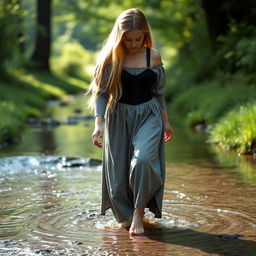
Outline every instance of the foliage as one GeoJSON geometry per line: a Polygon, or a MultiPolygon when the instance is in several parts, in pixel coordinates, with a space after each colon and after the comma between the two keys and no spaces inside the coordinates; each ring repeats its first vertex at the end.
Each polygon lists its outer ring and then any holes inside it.
{"type": "MultiPolygon", "coordinates": [[[[54,45],[55,48],[58,48],[58,53],[56,57],[52,58],[52,66],[55,66],[57,71],[68,76],[79,77],[85,77],[85,66],[88,66],[87,67],[91,65],[95,62],[93,53],[85,49],[82,45],[77,42],[73,41],[74,42],[67,42],[61,43],[61,38],[59,38],[59,39],[54,45]]],[[[89,74],[86,75],[89,76],[89,74]]]]}
{"type": "Polygon", "coordinates": [[[166,43],[170,46],[174,46],[179,48],[183,46],[184,42],[191,36],[193,27],[203,15],[199,0],[183,0],[179,1],[155,0],[148,1],[144,0],[120,1],[120,0],[111,1],[107,0],[87,1],[64,1],[56,0],[54,3],[54,18],[56,31],[55,38],[64,34],[69,34],[72,38],[78,40],[89,49],[98,49],[103,41],[109,33],[117,16],[125,9],[136,7],[141,9],[145,13],[154,33],[157,37],[157,41],[166,43]],[[86,37],[86,44],[84,40],[86,37]]]}
{"type": "Polygon", "coordinates": [[[201,6],[204,1],[194,0],[142,0],[120,1],[103,0],[87,1],[77,0],[63,1],[57,0],[53,1],[53,43],[51,63],[52,69],[60,75],[57,79],[42,73],[30,72],[26,74],[17,70],[17,66],[20,66],[23,55],[18,50],[17,34],[22,30],[21,42],[26,41],[25,55],[28,59],[34,46],[35,2],[20,0],[5,0],[0,3],[0,29],[2,33],[0,40],[0,78],[12,67],[11,77],[15,77],[24,92],[31,96],[23,97],[23,93],[18,93],[17,83],[12,81],[6,87],[1,85],[2,100],[7,102],[5,108],[11,109],[11,104],[22,103],[30,107],[22,109],[27,116],[37,112],[30,109],[41,109],[36,102],[41,102],[41,99],[62,97],[67,91],[74,93],[86,87],[83,81],[90,82],[95,56],[103,41],[109,33],[118,14],[127,8],[138,7],[144,12],[152,28],[156,43],[155,48],[160,51],[167,71],[167,82],[165,94],[167,99],[172,101],[172,106],[182,114],[189,125],[218,122],[222,115],[248,101],[255,100],[256,39],[255,18],[255,5],[250,9],[243,7],[242,13],[238,14],[239,6],[248,6],[249,2],[241,3],[236,0],[214,3],[217,10],[210,9],[212,15],[225,14],[225,17],[220,17],[218,24],[208,24],[209,13],[201,6]],[[212,35],[219,35],[217,48],[213,48],[212,35]],[[20,97],[12,98],[12,93],[7,87],[11,88],[20,97]],[[77,85],[71,88],[66,81],[77,85]],[[33,92],[27,93],[27,85],[33,92]],[[22,1],[22,8],[18,3],[22,1]]]}
{"type": "Polygon", "coordinates": [[[0,143],[9,140],[15,139],[20,133],[24,125],[26,118],[30,116],[38,117],[40,115],[40,111],[45,105],[42,95],[40,95],[36,89],[28,85],[19,81],[19,83],[15,83],[11,86],[4,83],[0,84],[1,93],[0,100],[1,98],[0,109],[0,143]]]}
{"type": "Polygon", "coordinates": [[[254,86],[250,86],[246,84],[246,81],[240,80],[238,75],[237,78],[233,80],[223,82],[220,78],[212,81],[208,81],[196,86],[190,88],[185,92],[179,94],[173,99],[172,106],[179,112],[184,115],[184,119],[188,125],[193,126],[199,123],[203,123],[204,124],[216,122],[221,116],[235,107],[248,101],[252,100],[256,100],[256,94],[254,86]],[[246,86],[247,90],[243,90],[246,86]]]}
{"type": "Polygon", "coordinates": [[[223,147],[229,149],[235,149],[237,153],[245,154],[246,153],[256,153],[256,118],[255,120],[256,112],[256,105],[255,101],[238,107],[233,110],[222,117],[220,121],[216,125],[211,132],[209,142],[217,143],[223,147]]]}
{"type": "Polygon", "coordinates": [[[67,93],[82,92],[82,88],[84,88],[84,84],[79,84],[73,78],[72,83],[63,77],[53,76],[46,72],[29,73],[19,70],[9,70],[13,76],[9,76],[9,82],[0,82],[0,88],[1,92],[0,97],[0,143],[7,141],[11,141],[18,137],[24,126],[24,121],[29,117],[40,117],[42,114],[42,110],[45,108],[47,99],[58,98],[62,97],[67,93]]]}
{"type": "Polygon", "coordinates": [[[233,73],[240,69],[247,73],[255,72],[256,66],[256,58],[255,60],[256,52],[256,28],[251,25],[241,24],[237,24],[232,22],[229,27],[229,32],[225,35],[221,36],[219,39],[221,46],[217,53],[218,62],[221,69],[227,72],[233,73]]]}
{"type": "Polygon", "coordinates": [[[10,0],[8,1],[4,0],[0,2],[0,29],[1,33],[0,42],[0,77],[5,78],[6,76],[6,66],[8,62],[12,61],[14,57],[19,54],[18,48],[19,44],[23,42],[24,38],[22,37],[17,38],[21,31],[22,25],[21,27],[20,22],[26,13],[22,10],[18,0],[10,0]]]}
{"type": "MultiPolygon", "coordinates": [[[[191,6],[192,2],[188,1],[183,7],[188,9],[184,16],[182,14],[183,25],[180,25],[183,33],[178,36],[176,38],[178,44],[176,43],[177,54],[167,61],[171,62],[168,69],[168,81],[166,91],[166,96],[170,99],[174,98],[181,93],[187,91],[188,89],[196,86],[205,80],[207,81],[214,76],[214,72],[216,65],[216,58],[213,52],[205,21],[205,15],[197,0],[194,6],[191,6]]],[[[165,30],[171,32],[172,34],[173,30],[165,30]]],[[[171,36],[165,37],[168,40],[171,36]]],[[[182,9],[182,6],[180,6],[180,13],[182,9]]],[[[170,43],[166,40],[166,44],[170,43]]],[[[176,31],[177,35],[180,33],[176,31]]]]}
{"type": "Polygon", "coordinates": [[[22,124],[21,120],[23,119],[20,110],[22,110],[22,108],[20,108],[16,109],[12,103],[8,102],[1,102],[0,105],[0,143],[1,143],[9,139],[15,137],[13,138],[17,137],[18,131],[22,128],[22,124]]]}

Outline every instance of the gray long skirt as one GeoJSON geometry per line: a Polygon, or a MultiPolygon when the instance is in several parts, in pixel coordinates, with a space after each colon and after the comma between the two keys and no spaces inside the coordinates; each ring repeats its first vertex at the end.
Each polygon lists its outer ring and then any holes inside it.
{"type": "Polygon", "coordinates": [[[164,143],[164,134],[163,119],[159,103],[155,97],[151,101],[137,105],[130,105],[122,103],[118,103],[115,111],[105,116],[104,145],[103,154],[102,191],[102,197],[101,214],[104,215],[106,210],[111,208],[115,217],[118,222],[123,222],[132,218],[133,214],[134,208],[147,208],[154,213],[157,218],[161,218],[162,203],[164,186],[165,174],[164,143]]]}

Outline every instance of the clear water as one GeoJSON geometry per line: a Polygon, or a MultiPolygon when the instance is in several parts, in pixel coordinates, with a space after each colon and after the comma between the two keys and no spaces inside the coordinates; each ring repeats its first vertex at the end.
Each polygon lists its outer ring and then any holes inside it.
{"type": "Polygon", "coordinates": [[[204,143],[205,135],[195,133],[182,126],[172,112],[170,115],[175,135],[171,143],[166,143],[166,158],[167,172],[162,219],[156,219],[147,211],[145,220],[146,232],[143,236],[133,237],[129,236],[127,229],[120,227],[115,221],[110,210],[106,216],[99,215],[101,194],[101,165],[97,161],[92,165],[90,159],[101,159],[102,150],[92,146],[90,138],[93,127],[93,120],[84,121],[82,117],[88,114],[84,96],[66,98],[68,105],[60,107],[58,102],[50,102],[49,111],[53,117],[64,124],[57,126],[32,126],[27,129],[19,144],[0,148],[0,255],[193,255],[256,255],[256,167],[254,157],[248,160],[204,143]],[[66,119],[72,115],[80,120],[76,125],[68,125],[66,119]]]}

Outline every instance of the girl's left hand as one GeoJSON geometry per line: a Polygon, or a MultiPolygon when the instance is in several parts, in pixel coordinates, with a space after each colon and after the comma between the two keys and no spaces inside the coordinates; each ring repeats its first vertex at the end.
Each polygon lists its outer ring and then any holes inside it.
{"type": "Polygon", "coordinates": [[[164,141],[167,142],[171,140],[173,136],[173,131],[171,126],[169,122],[165,122],[164,125],[164,132],[165,130],[164,135],[164,141]]]}

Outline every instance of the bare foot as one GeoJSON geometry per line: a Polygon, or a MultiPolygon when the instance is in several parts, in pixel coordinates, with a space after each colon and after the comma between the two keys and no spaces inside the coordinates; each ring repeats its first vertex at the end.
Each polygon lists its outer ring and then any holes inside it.
{"type": "Polygon", "coordinates": [[[144,208],[136,208],[134,211],[131,227],[130,226],[129,233],[132,235],[139,235],[144,233],[143,221],[144,213],[144,208]]]}

